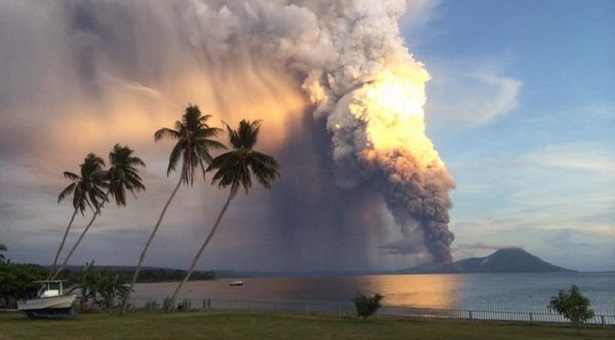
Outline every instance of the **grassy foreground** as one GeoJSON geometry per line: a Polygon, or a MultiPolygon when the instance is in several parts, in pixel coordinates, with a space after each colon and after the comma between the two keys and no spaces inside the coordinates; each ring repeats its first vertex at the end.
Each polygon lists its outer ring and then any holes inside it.
{"type": "Polygon", "coordinates": [[[176,313],[170,314],[146,313],[135,313],[125,316],[104,314],[80,315],[74,319],[62,320],[30,320],[17,313],[0,314],[0,340],[19,339],[213,339],[374,339],[615,339],[615,328],[603,329],[599,328],[583,329],[581,335],[577,335],[574,328],[560,326],[556,327],[509,323],[475,322],[444,320],[381,319],[364,322],[351,318],[308,316],[241,314],[176,313]]]}

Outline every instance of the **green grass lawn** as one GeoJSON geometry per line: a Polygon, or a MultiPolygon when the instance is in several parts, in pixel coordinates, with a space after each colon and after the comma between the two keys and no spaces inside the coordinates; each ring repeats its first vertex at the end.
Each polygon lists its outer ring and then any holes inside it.
{"type": "Polygon", "coordinates": [[[73,319],[26,319],[21,313],[0,314],[0,340],[15,339],[351,339],[355,340],[370,339],[615,339],[615,329],[592,328],[582,330],[581,335],[577,335],[575,329],[564,326],[544,326],[513,323],[477,322],[447,320],[419,320],[384,318],[363,322],[354,318],[311,316],[216,313],[174,313],[170,314],[148,313],[135,313],[124,316],[105,314],[82,314],[73,319]]]}

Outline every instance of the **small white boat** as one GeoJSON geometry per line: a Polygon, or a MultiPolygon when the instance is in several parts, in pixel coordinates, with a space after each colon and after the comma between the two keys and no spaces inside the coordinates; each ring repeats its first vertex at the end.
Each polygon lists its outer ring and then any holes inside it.
{"type": "Polygon", "coordinates": [[[233,281],[228,284],[231,286],[243,286],[244,284],[244,282],[240,280],[235,280],[237,281],[233,281]]]}
{"type": "Polygon", "coordinates": [[[36,281],[33,283],[40,283],[41,287],[36,298],[18,301],[18,310],[23,312],[29,317],[53,317],[74,316],[72,307],[76,298],[76,294],[64,294],[62,281],[56,280],[48,280],[44,281],[36,281]]]}

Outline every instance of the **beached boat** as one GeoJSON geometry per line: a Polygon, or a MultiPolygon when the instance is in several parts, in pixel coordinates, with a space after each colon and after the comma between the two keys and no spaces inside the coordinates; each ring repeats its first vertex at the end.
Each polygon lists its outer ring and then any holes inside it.
{"type": "Polygon", "coordinates": [[[25,313],[29,318],[38,317],[59,317],[74,316],[74,314],[72,306],[76,298],[76,294],[64,294],[62,281],[54,280],[47,280],[45,281],[36,281],[33,283],[40,283],[41,287],[38,292],[37,297],[32,299],[20,300],[17,302],[19,310],[25,313]]]}
{"type": "Polygon", "coordinates": [[[233,281],[228,284],[231,286],[242,286],[244,285],[243,281],[239,280],[235,280],[237,281],[233,281]]]}

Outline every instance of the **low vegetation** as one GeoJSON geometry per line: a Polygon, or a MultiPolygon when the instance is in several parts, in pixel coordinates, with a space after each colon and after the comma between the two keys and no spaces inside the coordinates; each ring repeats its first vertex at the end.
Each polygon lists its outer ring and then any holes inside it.
{"type": "Polygon", "coordinates": [[[1,253],[7,251],[7,248],[5,244],[0,243],[0,263],[3,263],[5,259],[5,257],[3,253],[1,253]]]}
{"type": "MultiPolygon", "coordinates": [[[[166,268],[146,268],[141,270],[137,283],[177,282],[185,276],[186,270],[166,268]]],[[[117,275],[124,281],[129,282],[133,275],[134,271],[133,267],[98,266],[98,268],[112,274],[117,275]]],[[[77,280],[84,267],[69,267],[63,271],[60,278],[72,282],[77,280]]],[[[191,280],[211,280],[215,279],[215,273],[212,271],[195,271],[192,275],[191,280]]]]}
{"type": "Polygon", "coordinates": [[[355,305],[357,316],[361,318],[365,321],[369,317],[376,313],[378,309],[382,306],[380,301],[385,297],[378,293],[370,296],[363,293],[357,290],[355,297],[353,301],[355,305]]]}
{"type": "Polygon", "coordinates": [[[594,317],[594,312],[590,307],[591,303],[589,299],[581,294],[580,290],[577,285],[573,285],[568,292],[560,290],[557,296],[552,297],[548,306],[550,310],[555,311],[571,321],[579,332],[582,324],[594,317]]]}
{"type": "MultiPolygon", "coordinates": [[[[126,283],[132,275],[131,269],[113,269],[113,267],[95,267],[93,261],[81,267],[71,267],[62,273],[60,278],[65,282],[64,286],[66,290],[77,294],[80,298],[80,308],[81,312],[88,310],[103,310],[110,311],[117,306],[117,302],[125,297],[129,289],[126,283]],[[87,304],[89,308],[85,309],[87,304]]],[[[40,286],[33,281],[44,280],[47,275],[47,268],[39,265],[14,263],[9,260],[0,262],[0,309],[17,309],[17,299],[34,298],[40,286]]],[[[186,271],[169,269],[145,269],[140,281],[151,282],[178,281],[185,275],[186,271]]],[[[214,278],[213,272],[195,272],[195,279],[204,280],[214,278]]]]}
{"type": "Polygon", "coordinates": [[[337,317],[245,314],[187,313],[132,313],[126,317],[113,314],[80,314],[75,319],[59,320],[30,320],[19,314],[0,314],[0,339],[96,339],[102,336],[106,339],[275,339],[480,339],[579,339],[586,338],[607,340],[615,338],[615,330],[611,328],[595,328],[587,329],[580,338],[572,327],[533,325],[518,323],[473,322],[450,320],[427,320],[382,318],[363,322],[356,318],[341,318],[337,317]]]}
{"type": "Polygon", "coordinates": [[[32,290],[36,288],[33,285],[33,281],[44,279],[46,271],[44,267],[32,264],[25,264],[13,263],[9,260],[5,262],[0,262],[0,308],[16,308],[16,299],[25,297],[32,290]]]}

